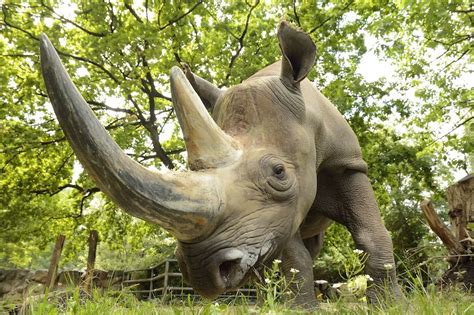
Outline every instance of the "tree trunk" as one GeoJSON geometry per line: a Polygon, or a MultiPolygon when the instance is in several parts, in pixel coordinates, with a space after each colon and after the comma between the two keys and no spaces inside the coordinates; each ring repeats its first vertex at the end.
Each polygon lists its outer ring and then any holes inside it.
{"type": "Polygon", "coordinates": [[[421,204],[422,211],[430,227],[441,240],[448,249],[451,254],[456,255],[462,255],[464,252],[464,248],[449,229],[441,220],[437,214],[430,200],[424,200],[421,204]]]}
{"type": "Polygon", "coordinates": [[[472,252],[474,248],[474,235],[473,226],[469,224],[474,223],[474,175],[470,174],[447,189],[447,199],[450,210],[449,214],[450,216],[451,229],[449,230],[442,223],[436,215],[431,203],[428,201],[422,202],[422,209],[432,229],[442,240],[452,255],[449,260],[451,263],[451,267],[443,276],[440,284],[445,285],[449,285],[462,283],[464,287],[468,292],[474,290],[474,261],[472,252]]]}
{"type": "Polygon", "coordinates": [[[462,244],[466,250],[473,249],[474,247],[474,231],[470,230],[469,223],[474,222],[474,175],[472,174],[462,179],[458,182],[447,189],[447,199],[450,210],[449,214],[451,218],[451,223],[455,236],[462,244]]]}

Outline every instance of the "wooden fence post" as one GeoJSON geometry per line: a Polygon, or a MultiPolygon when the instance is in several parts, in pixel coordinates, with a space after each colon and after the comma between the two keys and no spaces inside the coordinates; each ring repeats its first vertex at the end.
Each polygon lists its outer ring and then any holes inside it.
{"type": "Polygon", "coordinates": [[[49,268],[48,273],[45,290],[45,294],[48,291],[53,289],[55,285],[58,267],[59,262],[65,240],[65,236],[63,235],[59,235],[57,239],[53,253],[51,259],[49,268]]]}
{"type": "Polygon", "coordinates": [[[89,249],[88,253],[87,266],[86,274],[84,284],[84,288],[85,292],[90,293],[92,289],[93,280],[95,264],[96,256],[97,244],[99,240],[98,233],[96,230],[92,230],[90,233],[88,241],[89,249]]]}

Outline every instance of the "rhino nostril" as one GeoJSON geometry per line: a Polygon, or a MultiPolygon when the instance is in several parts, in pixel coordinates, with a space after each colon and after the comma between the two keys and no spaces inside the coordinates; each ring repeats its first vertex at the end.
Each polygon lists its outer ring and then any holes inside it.
{"type": "Polygon", "coordinates": [[[219,265],[219,269],[220,275],[224,283],[228,284],[231,277],[231,275],[233,271],[240,263],[241,259],[239,258],[237,259],[229,260],[225,261],[219,265]]]}
{"type": "Polygon", "coordinates": [[[216,286],[222,289],[229,289],[234,287],[238,285],[242,279],[242,277],[245,273],[241,265],[245,260],[246,254],[239,249],[235,248],[227,248],[220,251],[215,255],[213,261],[215,263],[210,266],[214,280],[216,286]]]}

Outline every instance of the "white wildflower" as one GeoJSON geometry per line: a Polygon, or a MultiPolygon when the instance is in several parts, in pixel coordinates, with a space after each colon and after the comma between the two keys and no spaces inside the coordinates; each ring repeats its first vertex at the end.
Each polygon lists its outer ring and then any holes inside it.
{"type": "Polygon", "coordinates": [[[300,271],[294,268],[291,268],[290,271],[291,273],[295,274],[299,272],[300,271]]]}
{"type": "Polygon", "coordinates": [[[266,284],[270,284],[271,282],[271,280],[267,278],[264,279],[264,280],[266,284]]]}
{"type": "Polygon", "coordinates": [[[364,251],[359,249],[354,249],[353,251],[354,253],[359,255],[364,253],[364,251]]]}
{"type": "Polygon", "coordinates": [[[384,263],[384,268],[388,271],[393,269],[393,265],[389,263],[385,264],[384,263]]]}
{"type": "Polygon", "coordinates": [[[168,237],[164,239],[163,242],[166,245],[170,245],[175,244],[175,239],[171,237],[168,237]]]}
{"type": "Polygon", "coordinates": [[[331,286],[333,287],[331,288],[338,289],[344,285],[344,283],[335,283],[331,286]]]}
{"type": "Polygon", "coordinates": [[[368,281],[374,281],[372,277],[371,276],[366,274],[365,277],[367,280],[368,281]]]}
{"type": "Polygon", "coordinates": [[[272,262],[277,265],[281,263],[282,261],[278,259],[276,259],[272,262]]]}

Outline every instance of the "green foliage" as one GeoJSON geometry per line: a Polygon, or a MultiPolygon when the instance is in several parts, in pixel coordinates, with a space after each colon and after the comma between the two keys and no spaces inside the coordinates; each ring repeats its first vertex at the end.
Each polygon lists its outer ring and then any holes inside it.
{"type": "MultiPolygon", "coordinates": [[[[41,300],[32,301],[30,308],[31,314],[163,314],[247,314],[251,313],[260,314],[307,314],[307,311],[302,311],[277,303],[269,307],[268,303],[263,303],[263,307],[251,305],[246,301],[242,301],[238,304],[221,304],[216,302],[206,301],[195,303],[189,301],[182,304],[162,304],[159,300],[149,301],[139,301],[133,296],[125,292],[108,292],[102,293],[95,290],[90,298],[86,298],[77,290],[64,293],[59,297],[50,296],[41,300]]],[[[344,301],[343,299],[333,302],[320,302],[317,314],[416,314],[470,314],[474,305],[472,296],[459,290],[436,291],[432,285],[426,290],[414,273],[411,292],[406,292],[406,301],[386,304],[382,307],[373,305],[369,306],[364,302],[357,303],[344,301]]]]}
{"type": "Polygon", "coordinates": [[[325,234],[324,246],[320,254],[314,263],[314,272],[316,280],[323,279],[332,282],[337,282],[341,280],[350,278],[352,274],[345,273],[348,260],[353,261],[358,261],[358,255],[353,250],[355,245],[348,231],[342,225],[336,224],[332,224],[328,229],[325,234]]]}
{"type": "MultiPolygon", "coordinates": [[[[317,63],[309,77],[344,115],[358,136],[384,220],[393,237],[397,255],[408,262],[407,270],[424,261],[437,250],[433,239],[423,223],[418,204],[421,199],[431,195],[446,211],[442,191],[459,171],[472,172],[474,140],[472,105],[472,6],[467,0],[415,1],[344,0],[298,1],[138,1],[112,2],[70,0],[26,1],[6,0],[1,3],[0,36],[0,194],[0,266],[46,267],[52,244],[59,232],[67,236],[62,263],[84,267],[86,241],[90,230],[98,229],[101,240],[98,264],[105,268],[121,268],[134,264],[134,258],[161,257],[172,253],[164,231],[126,216],[103,196],[79,166],[55,120],[39,70],[38,37],[43,31],[51,39],[76,85],[114,138],[128,154],[146,167],[185,169],[184,146],[169,99],[168,70],[180,62],[187,62],[196,73],[220,86],[230,86],[240,82],[256,71],[280,58],[275,32],[278,21],[283,17],[309,32],[317,45],[317,63]],[[394,70],[387,69],[384,77],[368,81],[360,71],[367,53],[375,54],[394,70]]],[[[341,227],[333,226],[327,234],[327,246],[316,266],[329,267],[334,278],[343,269],[344,258],[353,254],[350,237],[341,227]]]]}
{"type": "Polygon", "coordinates": [[[273,260],[271,267],[264,268],[263,277],[263,282],[256,283],[257,291],[257,298],[262,301],[259,305],[263,312],[270,312],[275,309],[282,306],[287,307],[291,304],[294,298],[294,295],[291,289],[291,285],[298,285],[295,277],[298,270],[291,268],[292,278],[288,279],[282,275],[281,262],[280,260],[273,260]]]}

